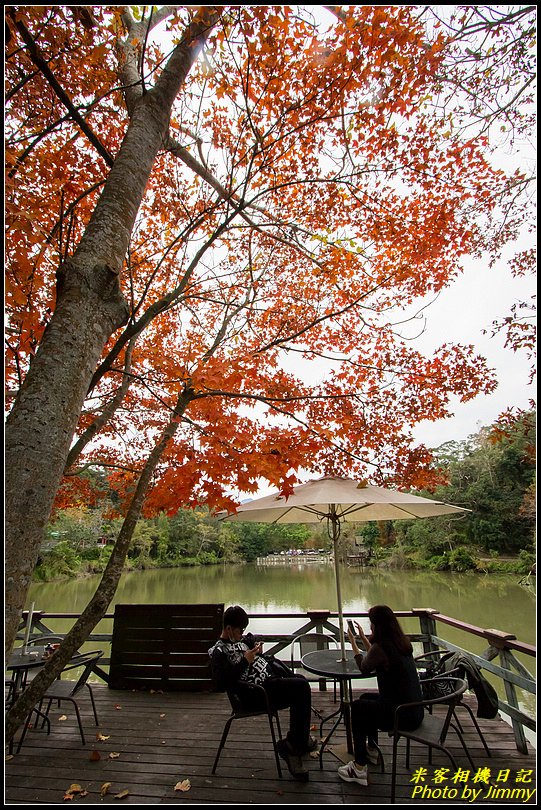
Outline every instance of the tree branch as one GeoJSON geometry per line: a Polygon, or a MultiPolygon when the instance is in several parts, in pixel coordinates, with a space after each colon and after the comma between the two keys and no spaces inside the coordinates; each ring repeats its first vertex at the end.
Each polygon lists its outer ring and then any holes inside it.
{"type": "Polygon", "coordinates": [[[130,374],[132,353],[137,339],[137,334],[131,338],[126,352],[124,368],[121,385],[112,399],[106,404],[101,413],[86,429],[71,448],[66,461],[64,475],[71,468],[85,447],[109,420],[121,404],[128,390],[131,380],[130,374]]]}
{"type": "Polygon", "coordinates": [[[114,164],[114,159],[78,111],[67,94],[56,79],[39,49],[31,34],[22,21],[16,19],[15,12],[12,7],[8,12],[27,47],[31,59],[41,72],[57,96],[68,111],[71,117],[75,121],[91,143],[110,168],[114,164]]]}

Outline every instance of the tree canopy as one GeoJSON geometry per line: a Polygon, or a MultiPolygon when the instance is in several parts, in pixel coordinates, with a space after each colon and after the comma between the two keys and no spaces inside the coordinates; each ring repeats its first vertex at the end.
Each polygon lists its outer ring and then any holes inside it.
{"type": "MultiPolygon", "coordinates": [[[[321,23],[288,7],[220,7],[203,55],[173,105],[166,142],[159,152],[132,230],[120,281],[130,314],[126,325],[109,339],[91,379],[68,464],[92,440],[86,459],[123,469],[118,476],[138,475],[156,435],[176,408],[180,425],[166,453],[148,508],[178,497],[219,499],[231,485],[250,492],[262,476],[282,487],[300,466],[352,468],[408,483],[426,483],[427,453],[413,445],[410,429],[421,420],[445,417],[451,393],[464,401],[495,386],[490,372],[468,346],[444,346],[432,357],[424,357],[399,336],[400,308],[448,283],[458,273],[460,256],[486,248],[495,253],[503,240],[515,236],[522,219],[518,215],[486,228],[510,188],[526,180],[491,168],[484,124],[475,138],[450,124],[459,114],[441,90],[467,82],[470,99],[479,80],[466,75],[456,33],[451,51],[445,31],[429,33],[416,7],[334,9],[321,23]],[[311,360],[326,357],[325,373],[310,371],[311,360]],[[438,92],[441,107],[430,104],[438,92]]],[[[83,234],[136,103],[152,91],[160,71],[192,14],[185,8],[13,7],[7,17],[15,40],[7,62],[10,89],[8,211],[9,372],[12,389],[17,391],[52,314],[67,259],[83,234]]],[[[463,39],[474,23],[463,19],[463,39]]],[[[512,27],[502,18],[498,32],[512,27]]]]}

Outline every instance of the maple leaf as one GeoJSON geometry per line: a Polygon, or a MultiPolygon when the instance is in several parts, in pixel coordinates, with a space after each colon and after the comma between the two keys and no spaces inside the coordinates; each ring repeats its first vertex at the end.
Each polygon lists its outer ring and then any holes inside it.
{"type": "Polygon", "coordinates": [[[117,799],[121,799],[126,798],[129,794],[129,790],[126,789],[114,795],[114,798],[117,799]]]}
{"type": "Polygon", "coordinates": [[[83,797],[87,795],[87,791],[82,788],[80,784],[76,783],[72,783],[68,789],[67,789],[63,798],[65,800],[73,800],[76,795],[82,796],[83,797]]]}

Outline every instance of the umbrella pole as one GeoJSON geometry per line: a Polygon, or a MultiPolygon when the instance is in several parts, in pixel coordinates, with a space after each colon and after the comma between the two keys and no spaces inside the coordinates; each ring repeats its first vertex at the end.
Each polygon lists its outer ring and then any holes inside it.
{"type": "Polygon", "coordinates": [[[341,654],[341,660],[346,661],[345,642],[343,616],[342,602],[340,580],[338,554],[338,541],[340,533],[339,520],[333,511],[330,518],[332,525],[332,534],[334,553],[335,578],[337,598],[337,604],[339,624],[339,630],[341,654]]]}
{"type": "MultiPolygon", "coordinates": [[[[346,662],[345,641],[343,619],[343,613],[340,580],[338,554],[338,541],[340,534],[340,528],[339,519],[335,511],[335,506],[332,505],[329,519],[332,524],[332,534],[334,553],[335,576],[337,599],[341,653],[341,661],[346,662]]],[[[343,714],[345,723],[348,754],[352,754],[354,750],[351,722],[351,701],[350,680],[340,680],[341,706],[341,710],[343,714]]]]}

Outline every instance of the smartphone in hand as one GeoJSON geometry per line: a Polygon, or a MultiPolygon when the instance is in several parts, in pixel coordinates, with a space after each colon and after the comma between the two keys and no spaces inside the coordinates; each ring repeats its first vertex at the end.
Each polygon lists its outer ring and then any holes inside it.
{"type": "Polygon", "coordinates": [[[354,637],[356,634],[356,632],[354,628],[353,623],[351,620],[347,620],[347,623],[348,629],[354,637]]]}

